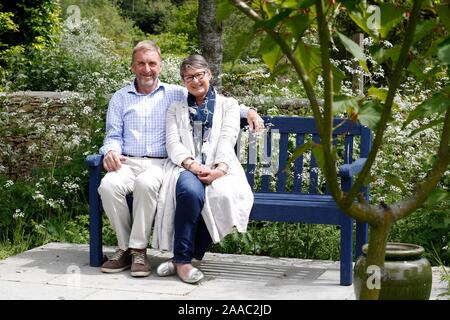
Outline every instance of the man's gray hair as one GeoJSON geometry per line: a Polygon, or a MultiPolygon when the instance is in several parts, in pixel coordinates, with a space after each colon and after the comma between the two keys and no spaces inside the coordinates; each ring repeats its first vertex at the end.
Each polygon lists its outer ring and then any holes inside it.
{"type": "Polygon", "coordinates": [[[162,57],[160,48],[156,43],[151,40],[143,40],[136,44],[136,45],[133,50],[132,57],[132,62],[133,64],[136,52],[141,51],[152,51],[157,52],[159,56],[161,59],[162,61],[162,57]]]}
{"type": "Polygon", "coordinates": [[[184,73],[187,69],[203,69],[210,70],[210,67],[208,63],[204,57],[200,55],[196,54],[192,55],[191,55],[183,60],[180,66],[180,75],[183,79],[184,73]]]}

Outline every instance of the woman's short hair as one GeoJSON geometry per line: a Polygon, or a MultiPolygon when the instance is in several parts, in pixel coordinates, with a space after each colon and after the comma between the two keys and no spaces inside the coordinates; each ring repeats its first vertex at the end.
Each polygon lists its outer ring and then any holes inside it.
{"type": "Polygon", "coordinates": [[[184,72],[188,70],[189,69],[204,69],[209,71],[210,67],[208,63],[204,57],[200,55],[196,54],[192,55],[191,55],[184,59],[183,60],[180,66],[180,75],[183,79],[184,73],[184,72]]]}
{"type": "Polygon", "coordinates": [[[156,43],[151,40],[143,40],[136,44],[136,45],[133,50],[132,57],[132,62],[133,64],[136,52],[141,51],[152,51],[157,52],[159,56],[161,59],[162,61],[162,57],[160,48],[156,43]]]}

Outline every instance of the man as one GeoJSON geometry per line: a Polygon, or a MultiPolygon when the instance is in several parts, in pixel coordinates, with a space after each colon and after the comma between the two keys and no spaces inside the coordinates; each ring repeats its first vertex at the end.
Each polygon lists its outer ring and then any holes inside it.
{"type": "MultiPolygon", "coordinates": [[[[162,60],[160,48],[151,41],[140,41],[133,50],[131,68],[135,76],[133,83],[117,91],[110,100],[106,120],[106,136],[100,153],[104,155],[103,165],[107,173],[102,180],[98,190],[102,200],[104,210],[117,236],[119,249],[102,266],[101,271],[108,273],[115,273],[131,268],[131,275],[135,277],[149,276],[150,268],[146,253],[147,244],[156,210],[158,195],[163,179],[163,165],[167,156],[165,145],[165,118],[166,111],[172,102],[185,99],[187,93],[185,87],[163,83],[158,78],[162,68],[162,60]],[[126,197],[128,193],[133,193],[132,217],[130,217],[126,197]]],[[[262,125],[262,120],[255,111],[241,106],[241,117],[246,115],[250,128],[259,129],[262,125]]]]}

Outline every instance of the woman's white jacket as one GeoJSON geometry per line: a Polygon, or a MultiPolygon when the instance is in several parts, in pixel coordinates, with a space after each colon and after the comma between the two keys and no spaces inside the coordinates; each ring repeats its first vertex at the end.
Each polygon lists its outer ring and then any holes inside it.
{"type": "MultiPolygon", "coordinates": [[[[225,162],[228,166],[228,173],[224,176],[217,179],[210,185],[206,186],[204,207],[201,213],[214,244],[219,242],[236,227],[239,232],[246,232],[249,216],[253,203],[253,194],[241,165],[235,154],[234,147],[236,143],[240,128],[240,115],[238,103],[235,99],[216,94],[216,103],[214,108],[213,123],[206,155],[205,165],[212,168],[216,163],[225,162]]],[[[166,147],[169,158],[165,165],[165,176],[160,192],[155,219],[152,246],[158,249],[172,251],[174,234],[174,218],[176,203],[175,192],[177,179],[181,171],[186,170],[180,166],[185,159],[190,157],[195,158],[192,127],[190,123],[188,106],[186,100],[172,103],[167,112],[166,119],[166,147]]]]}

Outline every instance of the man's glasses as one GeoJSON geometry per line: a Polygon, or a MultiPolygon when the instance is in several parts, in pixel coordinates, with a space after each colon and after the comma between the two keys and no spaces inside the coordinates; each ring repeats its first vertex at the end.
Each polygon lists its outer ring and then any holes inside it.
{"type": "Polygon", "coordinates": [[[183,80],[186,82],[191,82],[195,79],[194,78],[198,80],[202,80],[206,74],[207,72],[208,71],[204,71],[197,73],[193,75],[183,76],[183,80]]]}

